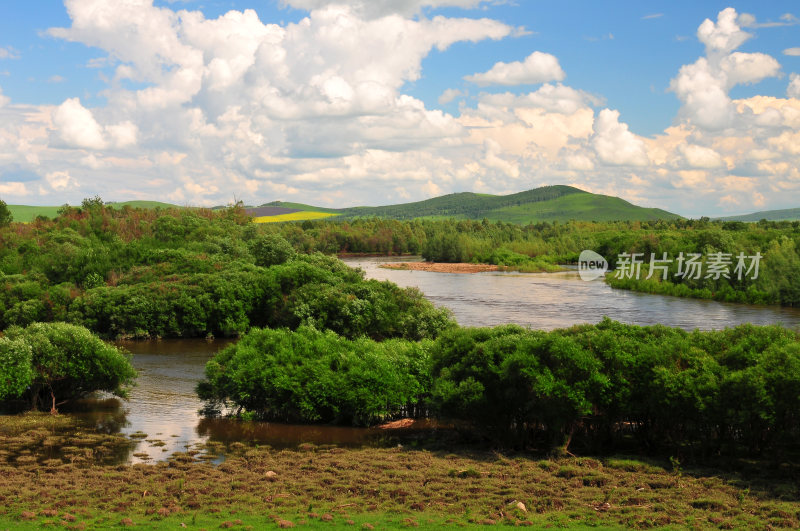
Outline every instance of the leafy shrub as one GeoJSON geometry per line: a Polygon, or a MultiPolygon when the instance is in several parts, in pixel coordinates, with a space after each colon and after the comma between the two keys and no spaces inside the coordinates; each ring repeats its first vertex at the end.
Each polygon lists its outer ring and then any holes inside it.
{"type": "Polygon", "coordinates": [[[283,264],[288,261],[295,254],[295,250],[287,240],[278,235],[272,234],[268,234],[259,238],[252,243],[252,252],[255,258],[255,264],[264,267],[283,264]]]}
{"type": "Polygon", "coordinates": [[[0,381],[0,400],[27,399],[34,408],[48,400],[51,406],[51,411],[55,411],[58,402],[82,396],[95,391],[106,391],[122,396],[126,395],[124,387],[132,382],[136,375],[128,357],[115,347],[105,343],[85,328],[65,323],[34,323],[25,328],[17,327],[9,328],[0,340],[0,367],[3,377],[0,381]]]}
{"type": "Polygon", "coordinates": [[[322,332],[302,326],[295,333],[287,330],[252,329],[237,344],[229,346],[207,363],[205,380],[198,385],[198,395],[215,407],[229,404],[267,419],[290,421],[341,423],[366,425],[416,408],[428,386],[426,380],[427,345],[396,340],[379,343],[365,339],[349,340],[330,332],[322,332]]]}

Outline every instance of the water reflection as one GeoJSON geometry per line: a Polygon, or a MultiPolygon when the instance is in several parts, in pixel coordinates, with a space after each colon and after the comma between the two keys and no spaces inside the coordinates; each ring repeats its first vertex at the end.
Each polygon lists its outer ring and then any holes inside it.
{"type": "Polygon", "coordinates": [[[99,396],[68,402],[59,409],[61,413],[69,414],[80,420],[82,425],[105,434],[118,434],[129,424],[121,399],[114,397],[107,397],[99,396]]]}
{"type": "Polygon", "coordinates": [[[123,435],[143,435],[131,458],[132,463],[162,460],[176,452],[185,452],[189,447],[205,442],[207,437],[198,433],[196,428],[201,419],[198,411],[204,406],[194,391],[196,384],[203,376],[206,362],[219,350],[230,344],[231,340],[217,340],[213,341],[177,339],[145,342],[127,341],[117,343],[133,354],[132,363],[139,373],[135,387],[131,391],[129,400],[121,404],[128,422],[120,428],[123,435]]]}
{"type": "Polygon", "coordinates": [[[417,435],[428,433],[440,427],[435,421],[417,420],[412,424],[399,429],[365,428],[323,425],[298,425],[264,422],[243,422],[222,418],[205,418],[200,421],[197,430],[199,434],[210,437],[211,440],[226,443],[246,440],[268,445],[274,448],[294,448],[303,443],[311,443],[317,445],[330,445],[355,447],[371,444],[384,444],[390,439],[401,436],[403,440],[412,439],[417,435]]]}

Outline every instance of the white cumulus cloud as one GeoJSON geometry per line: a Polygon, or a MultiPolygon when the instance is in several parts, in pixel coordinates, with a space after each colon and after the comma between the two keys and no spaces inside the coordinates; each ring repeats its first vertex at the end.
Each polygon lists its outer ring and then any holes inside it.
{"type": "Polygon", "coordinates": [[[734,52],[735,49],[753,35],[740,29],[737,20],[737,12],[732,8],[728,8],[719,13],[716,24],[707,18],[698,28],[698,37],[706,46],[706,56],[698,59],[695,63],[681,67],[679,74],[670,82],[670,88],[684,104],[681,110],[683,116],[697,126],[710,130],[721,129],[731,126],[737,117],[737,112],[729,96],[730,89],[739,84],[751,84],[779,75],[780,65],[773,57],[766,54],[734,52]]]}
{"type": "Polygon", "coordinates": [[[47,182],[53,190],[60,192],[72,188],[77,187],[77,182],[72,177],[68,171],[55,171],[47,174],[45,178],[47,182]]]}
{"type": "Polygon", "coordinates": [[[616,110],[604,109],[598,113],[594,126],[593,146],[600,159],[608,164],[617,165],[646,166],[649,162],[643,141],[630,131],[627,124],[619,122],[620,113],[616,110]]]}
{"type": "Polygon", "coordinates": [[[407,16],[415,15],[424,7],[450,7],[473,8],[477,7],[481,4],[490,3],[485,0],[284,0],[282,4],[298,9],[302,9],[310,11],[319,9],[331,5],[347,5],[366,18],[373,18],[395,14],[407,16]]]}
{"type": "Polygon", "coordinates": [[[800,193],[800,78],[790,74],[785,98],[759,95],[734,100],[730,89],[780,75],[780,64],[766,53],[743,53],[737,48],[762,26],[727,9],[700,25],[697,35],[705,47],[705,54],[676,71],[670,87],[682,105],[672,124],[660,134],[640,137],[626,122],[627,118],[585,87],[566,86],[558,58],[539,51],[516,63],[499,62],[474,80],[501,86],[542,83],[530,90],[486,91],[465,99],[466,91],[453,88],[441,93],[441,105],[463,98],[456,113],[442,111],[407,93],[409,83],[427,83],[423,60],[436,50],[445,55],[454,43],[513,38],[519,30],[495,19],[436,16],[425,7],[480,7],[495,3],[463,0],[336,1],[292,0],[292,6],[310,11],[295,23],[262,22],[254,10],[233,10],[213,19],[189,8],[147,0],[66,0],[71,26],[49,30],[50,35],[100,49],[92,63],[112,73],[100,95],[108,103],[92,106],[70,95],[60,106],[11,104],[0,95],[0,169],[0,194],[39,192],[38,201],[59,204],[99,193],[104,199],[165,198],[183,204],[213,205],[228,202],[234,194],[252,203],[281,199],[340,206],[411,201],[457,191],[509,193],[547,184],[564,183],[693,216],[783,201],[800,193]]]}
{"type": "Polygon", "coordinates": [[[447,89],[439,96],[438,101],[439,104],[443,105],[447,104],[464,95],[464,92],[459,89],[449,88],[451,89],[447,89]]]}
{"type": "Polygon", "coordinates": [[[800,75],[792,73],[790,77],[790,81],[789,85],[787,89],[787,96],[794,98],[800,98],[800,75]]]}
{"type": "Polygon", "coordinates": [[[0,195],[21,196],[25,196],[29,194],[29,192],[26,187],[25,183],[19,182],[6,182],[0,181],[0,195]]]}
{"type": "Polygon", "coordinates": [[[463,79],[481,86],[494,85],[500,85],[509,86],[525,84],[535,84],[553,81],[561,81],[567,76],[562,69],[557,58],[551,54],[535,51],[524,60],[510,63],[498,62],[488,71],[467,76],[463,79]]]}
{"type": "Polygon", "coordinates": [[[83,106],[78,98],[70,98],[65,101],[54,111],[53,122],[62,140],[69,146],[94,149],[102,149],[107,145],[104,138],[102,128],[95,119],[91,111],[83,106]]]}

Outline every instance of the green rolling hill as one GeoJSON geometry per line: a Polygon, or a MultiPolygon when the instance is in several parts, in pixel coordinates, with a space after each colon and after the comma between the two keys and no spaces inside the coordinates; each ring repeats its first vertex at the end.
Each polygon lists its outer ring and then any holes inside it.
{"type": "Polygon", "coordinates": [[[769,221],[793,221],[800,220],[800,208],[790,208],[792,209],[787,209],[763,211],[743,215],[722,217],[717,219],[724,221],[756,222],[765,219],[769,221]]]}
{"type": "Polygon", "coordinates": [[[21,222],[30,222],[38,216],[45,216],[51,218],[55,217],[58,210],[62,207],[56,206],[41,206],[13,205],[9,204],[7,206],[12,215],[14,221],[21,222]]]}
{"type": "Polygon", "coordinates": [[[295,209],[307,212],[315,212],[335,214],[339,214],[342,210],[338,209],[319,207],[300,203],[292,202],[273,201],[271,202],[260,205],[260,207],[267,206],[275,206],[295,209]]]}
{"type": "Polygon", "coordinates": [[[374,207],[356,207],[340,209],[319,209],[306,205],[276,201],[266,205],[321,211],[340,215],[336,219],[360,217],[383,217],[395,219],[434,218],[481,219],[519,223],[523,224],[541,221],[612,221],[616,220],[641,221],[660,219],[677,219],[681,216],[660,209],[639,207],[617,197],[589,193],[574,187],[558,185],[543,187],[508,195],[477,194],[468,192],[450,194],[418,202],[374,207]]]}
{"type": "Polygon", "coordinates": [[[162,208],[166,209],[171,208],[181,208],[180,206],[163,202],[139,200],[132,200],[134,201],[116,202],[106,203],[113,208],[121,209],[125,206],[129,206],[132,208],[146,208],[144,209],[162,208]]]}
{"type": "MultiPolygon", "coordinates": [[[[660,219],[677,219],[681,216],[660,209],[640,207],[617,197],[589,193],[571,186],[557,185],[543,187],[508,195],[477,194],[469,192],[455,193],[416,202],[375,207],[355,207],[339,209],[318,207],[299,203],[275,201],[261,205],[289,208],[305,212],[332,214],[338,219],[348,219],[360,217],[381,217],[394,219],[439,218],[471,219],[510,222],[522,224],[543,221],[644,221],[660,219]]],[[[52,206],[38,206],[8,205],[15,221],[29,222],[39,215],[54,217],[60,207],[52,206]]],[[[127,205],[136,208],[181,208],[176,205],[154,201],[129,201],[108,204],[117,209],[127,205]]]]}
{"type": "MultiPolygon", "coordinates": [[[[32,221],[38,216],[45,216],[49,218],[55,218],[61,206],[39,206],[17,205],[7,205],[15,221],[28,223],[32,221]]],[[[180,208],[176,205],[154,201],[131,201],[112,203],[107,204],[114,208],[120,209],[127,205],[133,208],[180,208]]]]}

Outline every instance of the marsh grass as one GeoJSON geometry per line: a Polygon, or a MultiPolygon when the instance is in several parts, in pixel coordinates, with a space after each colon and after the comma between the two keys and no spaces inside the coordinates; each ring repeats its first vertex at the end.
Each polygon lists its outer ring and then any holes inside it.
{"type": "Polygon", "coordinates": [[[131,442],[122,437],[102,435],[103,442],[84,432],[69,439],[75,423],[66,416],[26,415],[0,418],[0,528],[36,529],[46,525],[75,529],[117,527],[132,523],[138,528],[206,528],[256,529],[301,526],[330,529],[425,528],[500,524],[579,528],[647,528],[654,527],[726,529],[800,527],[800,508],[796,469],[786,465],[760,469],[754,462],[738,471],[696,469],[687,466],[678,474],[665,462],[634,457],[542,459],[526,454],[503,453],[435,444],[385,448],[343,448],[305,444],[293,449],[275,449],[235,443],[226,447],[216,441],[209,444],[205,455],[225,450],[228,459],[218,465],[206,462],[196,447],[157,464],[105,465],[93,454],[97,447],[131,442]],[[53,458],[43,441],[60,437],[73,441],[53,458]]]}

